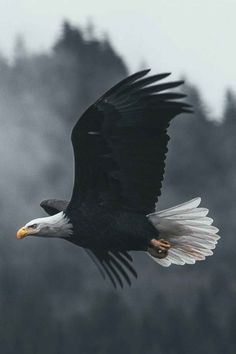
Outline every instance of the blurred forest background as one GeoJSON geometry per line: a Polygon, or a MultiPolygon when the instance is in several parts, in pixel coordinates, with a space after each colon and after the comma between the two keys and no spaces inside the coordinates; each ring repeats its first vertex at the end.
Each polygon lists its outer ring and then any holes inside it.
{"type": "Polygon", "coordinates": [[[236,208],[235,203],[236,181],[235,146],[236,124],[236,95],[229,91],[225,93],[224,113],[220,120],[207,118],[207,111],[199,90],[186,79],[184,90],[188,95],[188,102],[194,105],[195,114],[179,116],[172,124],[170,131],[171,137],[164,184],[159,206],[163,208],[183,202],[197,196],[202,196],[204,206],[208,207],[222,236],[214,256],[193,266],[161,268],[143,254],[134,254],[135,263],[139,276],[130,289],[128,285],[124,290],[113,290],[109,282],[104,282],[93,264],[83,250],[63,240],[29,238],[20,242],[15,240],[15,232],[17,228],[32,218],[44,215],[39,206],[41,200],[54,197],[69,199],[73,180],[73,158],[70,137],[71,128],[82,111],[109,87],[128,74],[126,63],[107,38],[98,40],[91,30],[83,31],[66,22],[50,52],[31,54],[20,37],[16,40],[14,61],[10,62],[0,55],[0,151],[1,234],[0,241],[0,352],[6,354],[58,354],[63,353],[106,354],[131,353],[140,354],[235,353],[236,343],[236,263],[235,250],[236,208]]]}

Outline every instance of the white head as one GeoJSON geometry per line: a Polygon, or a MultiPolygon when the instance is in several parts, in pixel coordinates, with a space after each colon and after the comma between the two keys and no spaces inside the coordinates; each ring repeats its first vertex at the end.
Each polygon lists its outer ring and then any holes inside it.
{"type": "Polygon", "coordinates": [[[73,233],[73,226],[67,216],[63,212],[59,212],[59,213],[52,216],[41,218],[34,219],[29,222],[23,227],[18,230],[16,235],[17,239],[21,239],[25,237],[30,235],[34,236],[45,237],[70,237],[73,233]]]}

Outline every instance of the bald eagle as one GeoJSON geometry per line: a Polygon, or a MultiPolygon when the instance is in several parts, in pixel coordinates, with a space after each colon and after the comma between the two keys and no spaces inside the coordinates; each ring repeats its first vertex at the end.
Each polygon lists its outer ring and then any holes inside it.
{"type": "Polygon", "coordinates": [[[108,277],[115,287],[119,284],[122,288],[125,281],[131,285],[131,275],[137,277],[129,251],[144,251],[155,261],[165,267],[175,264],[179,265],[192,264],[212,254],[218,239],[218,229],[212,225],[213,220],[206,216],[209,210],[198,207],[202,199],[198,198],[163,211],[157,211],[157,200],[160,195],[164,171],[168,139],[167,130],[171,120],[180,113],[192,113],[191,106],[182,101],[185,95],[170,90],[182,85],[183,81],[158,83],[171,74],[169,73],[146,76],[150,70],[143,70],[124,79],[109,90],[84,112],[73,128],[71,137],[74,153],[74,185],[70,202],[59,200],[45,200],[40,204],[50,216],[34,219],[18,230],[17,240],[29,235],[33,236],[61,238],[83,248],[95,263],[104,278],[108,277]]]}

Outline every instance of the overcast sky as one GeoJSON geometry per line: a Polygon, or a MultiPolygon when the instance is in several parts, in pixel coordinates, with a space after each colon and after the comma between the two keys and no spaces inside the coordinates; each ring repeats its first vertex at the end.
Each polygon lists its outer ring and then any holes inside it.
{"type": "Polygon", "coordinates": [[[9,56],[12,51],[13,43],[17,34],[23,34],[29,47],[37,51],[49,48],[58,34],[62,20],[66,19],[71,20],[73,24],[85,27],[89,20],[93,21],[99,34],[107,33],[118,51],[127,61],[131,73],[137,70],[144,62],[155,71],[172,71],[176,78],[184,74],[202,89],[203,95],[212,112],[219,113],[223,102],[225,89],[229,87],[236,91],[236,51],[235,47],[236,23],[236,0],[121,0],[117,1],[107,0],[82,1],[78,0],[0,0],[0,50],[9,56]]]}

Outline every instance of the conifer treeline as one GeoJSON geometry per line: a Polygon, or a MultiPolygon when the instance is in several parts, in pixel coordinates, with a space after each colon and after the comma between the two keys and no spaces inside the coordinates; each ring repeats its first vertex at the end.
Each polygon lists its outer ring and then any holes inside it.
{"type": "Polygon", "coordinates": [[[140,276],[131,289],[116,293],[98,276],[97,271],[81,250],[60,240],[27,239],[20,242],[15,241],[15,230],[25,221],[40,214],[38,203],[46,197],[70,198],[73,163],[69,137],[72,126],[82,110],[112,85],[129,74],[125,63],[107,39],[102,40],[73,26],[67,22],[63,26],[60,36],[50,52],[34,54],[25,49],[22,39],[16,45],[14,62],[10,63],[1,55],[0,60],[0,117],[1,121],[0,142],[0,203],[1,207],[0,272],[0,352],[8,354],[28,354],[92,353],[113,354],[120,353],[177,354],[234,353],[236,343],[234,334],[236,313],[235,298],[236,261],[235,252],[236,207],[235,203],[236,181],[235,146],[236,124],[236,99],[233,92],[226,92],[224,112],[221,123],[207,120],[199,89],[187,83],[184,89],[188,95],[188,101],[194,105],[195,115],[184,115],[173,122],[170,130],[171,140],[167,162],[166,173],[160,206],[170,206],[197,196],[203,196],[203,205],[209,208],[222,237],[213,258],[193,266],[162,268],[141,256],[135,257],[140,276]]]}

